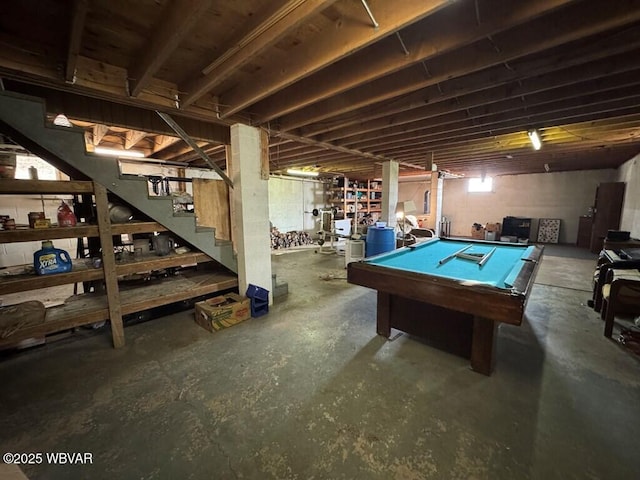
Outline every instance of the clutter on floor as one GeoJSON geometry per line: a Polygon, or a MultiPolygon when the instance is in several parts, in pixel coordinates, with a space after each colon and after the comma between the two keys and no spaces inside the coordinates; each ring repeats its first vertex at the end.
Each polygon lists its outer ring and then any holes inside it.
{"type": "Polygon", "coordinates": [[[276,228],[272,226],[271,231],[271,249],[277,249],[286,248],[299,246],[310,245],[314,243],[313,237],[304,231],[293,231],[282,233],[276,228]]]}

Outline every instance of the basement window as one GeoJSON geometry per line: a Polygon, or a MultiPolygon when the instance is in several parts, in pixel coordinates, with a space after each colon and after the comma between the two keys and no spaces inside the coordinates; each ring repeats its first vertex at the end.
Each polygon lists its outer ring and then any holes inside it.
{"type": "Polygon", "coordinates": [[[470,178],[468,184],[468,193],[473,193],[492,192],[492,177],[485,177],[483,178],[470,178]]]}

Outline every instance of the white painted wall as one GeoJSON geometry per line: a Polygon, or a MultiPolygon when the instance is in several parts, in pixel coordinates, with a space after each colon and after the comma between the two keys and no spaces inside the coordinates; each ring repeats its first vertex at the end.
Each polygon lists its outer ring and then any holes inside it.
{"type": "MultiPolygon", "coordinates": [[[[57,209],[63,200],[69,200],[73,197],[69,195],[37,195],[0,195],[0,214],[9,216],[14,219],[17,225],[28,226],[28,212],[42,212],[44,203],[45,217],[50,219],[52,223],[57,223],[57,209]]],[[[9,244],[0,244],[0,267],[29,264],[33,264],[33,253],[41,248],[41,242],[18,242],[9,244]]],[[[43,180],[68,180],[68,177],[36,156],[18,155],[15,178],[22,179],[29,179],[29,166],[37,167],[39,178],[43,180]]],[[[54,246],[67,251],[72,258],[76,257],[77,239],[53,239],[54,246]]]]}
{"type": "Polygon", "coordinates": [[[310,212],[315,208],[320,209],[327,206],[326,201],[325,186],[322,182],[315,180],[271,176],[269,182],[269,203],[270,221],[280,232],[297,231],[305,231],[309,233],[314,233],[319,230],[318,217],[314,217],[310,212]]]}
{"type": "Polygon", "coordinates": [[[451,236],[470,236],[472,223],[501,223],[504,217],[511,216],[532,218],[531,239],[535,240],[537,236],[538,219],[543,218],[562,219],[559,243],[575,243],[577,238],[578,219],[580,215],[585,215],[594,202],[596,188],[599,183],[616,181],[616,169],[503,176],[493,178],[493,191],[489,193],[467,193],[467,179],[444,179],[442,215],[451,221],[451,236]]]}
{"type": "Polygon", "coordinates": [[[616,181],[626,182],[626,186],[620,230],[630,231],[633,238],[640,238],[640,154],[625,163],[618,169],[616,181]]]}

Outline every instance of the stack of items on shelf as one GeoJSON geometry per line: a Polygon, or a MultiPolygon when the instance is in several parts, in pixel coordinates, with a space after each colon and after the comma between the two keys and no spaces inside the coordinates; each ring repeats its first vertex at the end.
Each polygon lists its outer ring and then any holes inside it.
{"type": "Polygon", "coordinates": [[[273,227],[271,229],[271,248],[274,249],[286,248],[305,245],[310,245],[314,243],[313,238],[308,233],[301,231],[292,231],[284,233],[279,232],[277,228],[273,227]]]}

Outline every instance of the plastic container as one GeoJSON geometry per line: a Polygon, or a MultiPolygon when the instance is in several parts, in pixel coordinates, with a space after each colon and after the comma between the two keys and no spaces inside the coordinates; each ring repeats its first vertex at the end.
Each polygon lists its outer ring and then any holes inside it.
{"type": "Polygon", "coordinates": [[[77,220],[73,212],[69,206],[63,201],[59,207],[58,207],[57,211],[58,227],[71,227],[76,226],[77,220]]]}
{"type": "Polygon", "coordinates": [[[54,247],[52,241],[42,241],[42,249],[34,252],[34,269],[38,275],[44,275],[69,272],[72,268],[72,263],[71,259],[66,251],[54,247]]]}
{"type": "Polygon", "coordinates": [[[367,231],[366,246],[366,256],[369,257],[394,250],[396,245],[395,232],[394,228],[390,227],[369,227],[367,231]]]}
{"type": "Polygon", "coordinates": [[[246,297],[250,298],[251,302],[250,303],[251,316],[255,318],[264,315],[268,313],[269,307],[268,303],[269,297],[269,291],[261,287],[249,284],[246,292],[246,297]]]}

